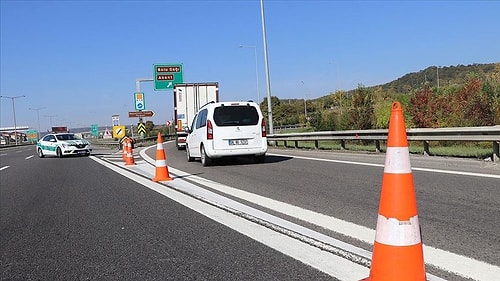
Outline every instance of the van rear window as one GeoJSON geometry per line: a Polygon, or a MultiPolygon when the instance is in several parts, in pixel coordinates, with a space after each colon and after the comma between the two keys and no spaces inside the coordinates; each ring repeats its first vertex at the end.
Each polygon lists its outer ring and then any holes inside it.
{"type": "Polygon", "coordinates": [[[257,125],[259,121],[259,116],[256,108],[252,106],[239,105],[237,106],[222,106],[214,108],[214,121],[217,126],[244,126],[257,125]]]}

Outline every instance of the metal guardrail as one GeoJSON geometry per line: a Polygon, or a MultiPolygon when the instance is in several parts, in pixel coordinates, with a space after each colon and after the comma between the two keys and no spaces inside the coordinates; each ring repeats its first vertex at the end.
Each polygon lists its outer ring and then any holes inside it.
{"type": "MultiPolygon", "coordinates": [[[[120,142],[121,141],[110,138],[111,139],[104,139],[89,138],[85,139],[87,140],[94,146],[120,147],[119,146],[120,142]]],[[[141,138],[143,137],[134,138],[135,142],[135,146],[139,147],[141,146],[153,144],[157,142],[157,136],[153,136],[155,137],[147,137],[141,138]]],[[[168,135],[162,135],[162,137],[164,141],[172,139],[176,136],[172,134],[168,135]]]]}
{"type": "MultiPolygon", "coordinates": [[[[493,149],[492,160],[496,162],[500,161],[500,153],[499,149],[500,143],[500,125],[495,126],[473,127],[432,128],[421,128],[407,129],[407,136],[409,141],[423,141],[424,155],[430,155],[429,146],[429,141],[467,141],[492,142],[493,149]]],[[[288,141],[293,141],[298,148],[298,142],[303,141],[314,141],[314,147],[318,150],[320,141],[330,140],[337,140],[341,142],[341,148],[345,150],[345,140],[364,140],[375,141],[376,151],[380,153],[380,141],[387,141],[388,129],[377,129],[375,130],[358,130],[313,132],[277,134],[268,135],[267,139],[269,143],[283,141],[286,147],[288,141]]]]}

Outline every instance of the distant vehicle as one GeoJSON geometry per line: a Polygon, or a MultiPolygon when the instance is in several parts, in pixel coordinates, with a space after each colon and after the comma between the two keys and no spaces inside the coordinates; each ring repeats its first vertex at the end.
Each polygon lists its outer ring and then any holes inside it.
{"type": "Polygon", "coordinates": [[[218,102],[219,97],[218,96],[218,82],[202,82],[200,83],[187,83],[175,84],[173,89],[174,95],[174,111],[176,134],[176,145],[179,150],[185,148],[185,145],[187,134],[188,133],[183,130],[190,125],[200,107],[210,102],[218,102]]]}
{"type": "Polygon", "coordinates": [[[211,164],[213,159],[234,156],[249,156],[259,163],[265,161],[265,155],[268,149],[267,145],[266,128],[265,120],[259,107],[255,102],[221,102],[219,103],[210,103],[202,107],[198,112],[192,123],[191,127],[187,128],[188,134],[186,142],[186,153],[188,162],[192,161],[196,158],[200,158],[202,165],[207,166],[211,164]]]}
{"type": "Polygon", "coordinates": [[[67,127],[63,126],[58,126],[50,128],[52,129],[52,133],[69,133],[69,131],[67,127]]]}
{"type": "Polygon", "coordinates": [[[61,158],[68,155],[84,155],[88,156],[91,154],[92,150],[90,143],[86,140],[80,138],[74,134],[70,133],[59,133],[57,134],[47,134],[37,142],[36,150],[39,157],[42,158],[49,155],[54,156],[61,158]]]}

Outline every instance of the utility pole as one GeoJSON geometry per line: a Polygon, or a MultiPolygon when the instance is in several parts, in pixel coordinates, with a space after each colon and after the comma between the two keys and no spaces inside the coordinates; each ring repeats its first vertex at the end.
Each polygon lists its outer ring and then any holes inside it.
{"type": "Polygon", "coordinates": [[[437,89],[439,90],[440,85],[439,84],[439,66],[436,66],[437,70],[436,74],[437,72],[437,89]]]}
{"type": "Polygon", "coordinates": [[[264,54],[265,64],[266,73],[267,95],[268,108],[269,128],[269,132],[271,135],[274,134],[273,123],[272,109],[271,100],[271,96],[270,77],[268,61],[267,44],[265,21],[264,9],[263,0],[260,0],[261,8],[262,33],[263,35],[264,54]]]}
{"type": "Polygon", "coordinates": [[[56,115],[45,115],[45,117],[48,117],[50,121],[50,126],[52,130],[52,117],[58,116],[56,115]]]}
{"type": "Polygon", "coordinates": [[[38,128],[37,139],[41,138],[40,137],[40,127],[39,112],[41,110],[45,108],[43,107],[39,107],[41,108],[29,108],[29,110],[35,110],[37,112],[37,116],[38,128]]]}
{"type": "Polygon", "coordinates": [[[14,123],[15,141],[16,147],[18,143],[17,140],[17,126],[16,119],[15,108],[15,104],[14,100],[18,98],[25,97],[25,95],[19,95],[21,96],[16,96],[12,97],[8,96],[0,96],[0,97],[7,98],[11,99],[12,101],[13,112],[14,122],[14,123]]]}
{"type": "Polygon", "coordinates": [[[250,46],[244,45],[240,45],[240,48],[252,48],[254,49],[255,61],[256,80],[257,98],[257,103],[260,104],[260,93],[259,86],[258,69],[257,51],[257,50],[256,46],[254,46],[248,45],[250,46]]]}

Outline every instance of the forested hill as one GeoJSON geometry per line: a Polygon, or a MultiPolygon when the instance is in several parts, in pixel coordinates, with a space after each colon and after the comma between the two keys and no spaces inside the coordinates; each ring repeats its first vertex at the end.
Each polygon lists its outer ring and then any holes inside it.
{"type": "MultiPolygon", "coordinates": [[[[301,99],[287,99],[281,100],[277,97],[272,97],[273,121],[276,126],[281,126],[293,124],[301,124],[305,127],[315,130],[351,130],[387,128],[390,112],[391,102],[400,101],[405,109],[405,120],[408,128],[427,128],[473,126],[488,126],[500,124],[500,63],[438,67],[432,66],[418,72],[407,74],[398,79],[386,84],[368,87],[361,85],[356,89],[345,91],[340,90],[316,99],[305,100],[301,99]]],[[[268,100],[264,99],[260,106],[266,114],[268,100]]]]}
{"type": "Polygon", "coordinates": [[[484,77],[496,72],[500,69],[500,62],[498,63],[462,65],[452,66],[431,66],[417,72],[407,74],[396,80],[376,87],[381,87],[383,91],[387,92],[404,93],[410,93],[421,88],[426,84],[432,87],[458,87],[463,85],[472,75],[476,75],[480,77],[484,77]]]}

